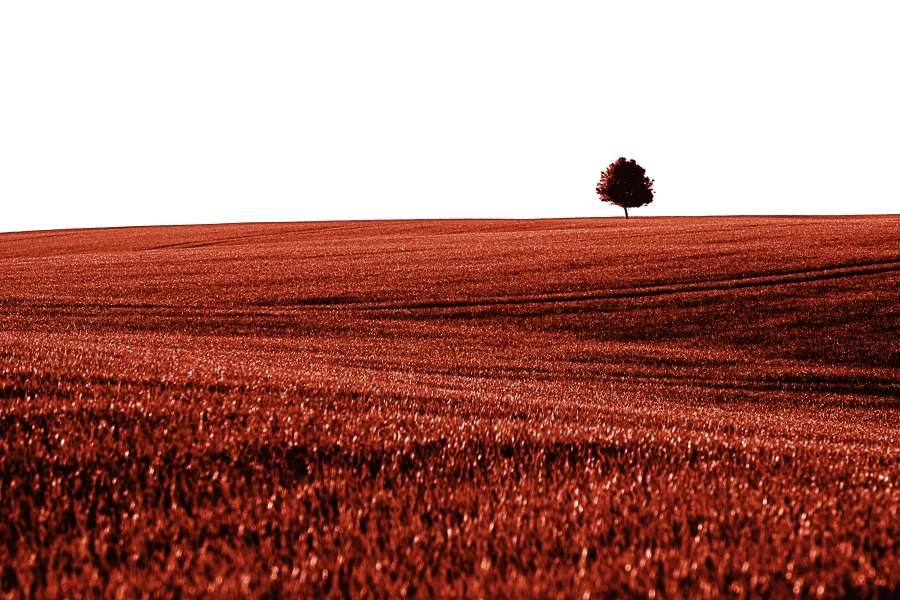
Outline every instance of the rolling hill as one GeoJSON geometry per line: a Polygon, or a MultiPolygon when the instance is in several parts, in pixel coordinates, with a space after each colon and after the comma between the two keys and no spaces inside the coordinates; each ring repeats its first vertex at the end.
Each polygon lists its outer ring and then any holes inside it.
{"type": "Polygon", "coordinates": [[[747,217],[278,223],[0,233],[0,590],[15,596],[268,595],[356,597],[573,597],[749,595],[835,597],[900,593],[900,428],[900,216],[864,217],[747,217]]]}

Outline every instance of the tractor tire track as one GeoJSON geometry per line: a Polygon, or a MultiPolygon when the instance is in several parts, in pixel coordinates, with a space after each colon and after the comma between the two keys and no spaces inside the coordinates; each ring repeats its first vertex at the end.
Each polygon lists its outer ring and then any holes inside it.
{"type": "Polygon", "coordinates": [[[595,301],[722,291],[750,288],[761,288],[874,275],[891,272],[900,272],[900,260],[895,259],[845,265],[830,266],[769,274],[683,283],[627,287],[617,289],[485,298],[414,302],[403,301],[387,302],[345,302],[342,307],[368,310],[423,310],[488,307],[493,306],[562,303],[566,304],[595,301]]]}

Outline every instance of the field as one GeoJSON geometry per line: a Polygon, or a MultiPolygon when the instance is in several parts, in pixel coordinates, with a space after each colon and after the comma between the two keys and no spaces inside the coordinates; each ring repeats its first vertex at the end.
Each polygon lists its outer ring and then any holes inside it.
{"type": "Polygon", "coordinates": [[[262,597],[669,598],[707,596],[888,597],[900,591],[900,216],[868,217],[764,217],[289,223],[0,233],[0,592],[7,597],[262,597]]]}

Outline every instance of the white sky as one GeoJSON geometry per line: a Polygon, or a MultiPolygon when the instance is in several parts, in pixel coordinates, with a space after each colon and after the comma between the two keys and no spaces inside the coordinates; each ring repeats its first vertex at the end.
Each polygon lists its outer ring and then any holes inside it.
{"type": "Polygon", "coordinates": [[[49,1],[31,0],[0,3],[0,231],[121,225],[337,219],[479,217],[519,218],[621,215],[621,209],[601,203],[593,190],[603,169],[620,156],[636,159],[656,181],[656,201],[633,215],[898,213],[900,118],[900,5],[894,2],[617,2],[366,1],[49,1]]]}

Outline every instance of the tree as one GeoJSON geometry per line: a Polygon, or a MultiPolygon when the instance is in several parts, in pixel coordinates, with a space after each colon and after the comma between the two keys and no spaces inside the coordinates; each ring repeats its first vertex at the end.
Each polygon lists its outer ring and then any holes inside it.
{"type": "Polygon", "coordinates": [[[653,181],[645,175],[645,169],[636,163],[634,159],[628,160],[621,156],[617,161],[613,163],[602,173],[601,178],[595,189],[601,200],[622,207],[625,211],[626,219],[630,218],[627,209],[640,207],[653,202],[653,181]]]}

